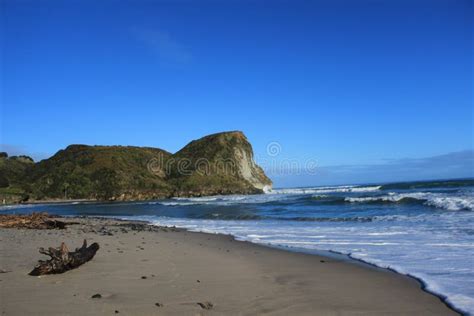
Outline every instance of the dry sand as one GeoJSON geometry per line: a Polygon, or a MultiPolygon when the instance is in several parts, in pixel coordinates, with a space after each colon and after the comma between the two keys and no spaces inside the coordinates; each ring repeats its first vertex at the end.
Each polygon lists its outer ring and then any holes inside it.
{"type": "Polygon", "coordinates": [[[214,315],[450,315],[456,314],[436,297],[421,290],[419,282],[386,270],[372,268],[338,259],[290,252],[233,240],[230,236],[193,233],[181,230],[157,228],[139,224],[135,225],[111,220],[91,219],[72,219],[81,223],[69,226],[66,230],[46,230],[0,229],[0,293],[0,308],[2,315],[193,315],[205,314],[214,315]],[[99,242],[100,248],[93,260],[78,268],[63,274],[34,277],[28,275],[38,260],[47,258],[37,252],[39,247],[58,246],[64,240],[71,250],[81,245],[84,238],[90,242],[99,242]],[[211,302],[214,306],[207,311],[197,303],[211,302]],[[100,294],[102,298],[90,298],[95,294],[100,294]]]}

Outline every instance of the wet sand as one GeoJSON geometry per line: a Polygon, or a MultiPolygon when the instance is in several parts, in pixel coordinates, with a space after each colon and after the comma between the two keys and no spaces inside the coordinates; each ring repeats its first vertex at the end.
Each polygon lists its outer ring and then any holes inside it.
{"type": "Polygon", "coordinates": [[[382,315],[457,315],[438,298],[423,291],[416,280],[382,269],[376,269],[334,258],[292,252],[236,241],[230,236],[188,232],[184,230],[149,226],[140,223],[88,218],[73,218],[67,220],[80,223],[61,230],[0,229],[0,312],[4,315],[203,315],[382,315]],[[82,245],[83,240],[99,243],[100,249],[92,260],[77,269],[62,274],[37,277],[28,275],[39,259],[48,259],[37,252],[39,247],[58,247],[63,240],[71,250],[82,245]],[[99,293],[101,298],[91,298],[99,293]]]}

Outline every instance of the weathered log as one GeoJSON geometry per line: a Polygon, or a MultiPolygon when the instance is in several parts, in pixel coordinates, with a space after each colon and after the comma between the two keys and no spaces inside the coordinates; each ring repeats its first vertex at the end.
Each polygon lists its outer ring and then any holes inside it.
{"type": "Polygon", "coordinates": [[[87,242],[85,239],[81,248],[76,248],[75,252],[70,252],[64,242],[63,242],[59,248],[53,248],[51,247],[47,250],[40,248],[39,252],[51,257],[51,259],[46,261],[40,260],[33,270],[28,275],[36,276],[48,274],[57,274],[65,272],[78,267],[86,262],[91,260],[99,249],[99,243],[94,243],[87,247],[87,242]]]}

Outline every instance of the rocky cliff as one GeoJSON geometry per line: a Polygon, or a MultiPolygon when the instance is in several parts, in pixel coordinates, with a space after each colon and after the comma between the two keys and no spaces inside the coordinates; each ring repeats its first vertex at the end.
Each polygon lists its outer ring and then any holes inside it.
{"type": "MultiPolygon", "coordinates": [[[[157,148],[125,146],[100,146],[72,145],[60,151],[50,158],[35,164],[31,163],[22,170],[21,180],[0,190],[0,195],[7,190],[21,191],[24,200],[26,196],[29,200],[46,199],[89,199],[112,200],[136,200],[155,199],[178,196],[198,196],[222,194],[248,194],[261,193],[271,186],[272,182],[254,161],[252,147],[243,133],[238,131],[210,135],[191,142],[175,154],[157,148]]],[[[4,167],[0,172],[0,180],[7,171],[4,167]]]]}
{"type": "Polygon", "coordinates": [[[243,194],[260,193],[271,187],[272,182],[255,162],[251,145],[243,133],[239,131],[234,131],[210,135],[191,142],[172,156],[173,162],[169,178],[171,183],[176,187],[175,195],[181,196],[223,194],[243,194]]]}

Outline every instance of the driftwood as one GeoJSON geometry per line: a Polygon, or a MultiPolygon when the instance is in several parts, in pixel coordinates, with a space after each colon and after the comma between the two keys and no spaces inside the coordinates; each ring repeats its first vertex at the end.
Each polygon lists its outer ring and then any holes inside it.
{"type": "Polygon", "coordinates": [[[94,243],[87,247],[87,241],[84,240],[82,247],[77,249],[73,252],[69,252],[68,248],[63,242],[59,248],[53,248],[51,247],[47,250],[40,248],[39,253],[51,256],[51,259],[46,261],[40,260],[33,270],[28,274],[34,276],[49,274],[56,274],[63,273],[72,269],[76,268],[90,260],[94,257],[99,248],[99,243],[94,243]]]}
{"type": "Polygon", "coordinates": [[[27,215],[10,215],[0,214],[0,228],[13,228],[36,229],[66,229],[66,223],[55,219],[47,213],[34,213],[27,215]]]}
{"type": "Polygon", "coordinates": [[[214,307],[213,303],[207,301],[205,302],[198,302],[197,305],[199,305],[202,309],[206,309],[209,310],[213,308],[214,307]]]}

